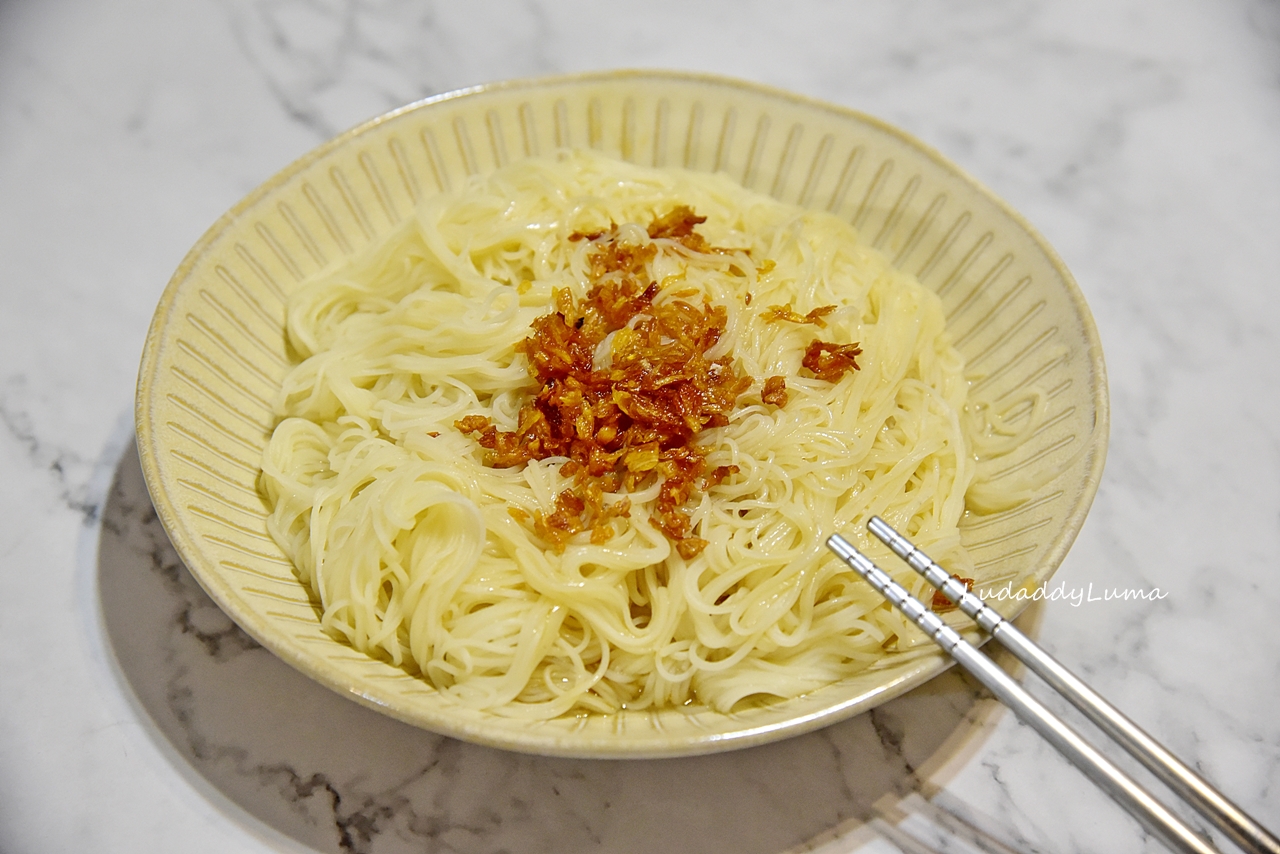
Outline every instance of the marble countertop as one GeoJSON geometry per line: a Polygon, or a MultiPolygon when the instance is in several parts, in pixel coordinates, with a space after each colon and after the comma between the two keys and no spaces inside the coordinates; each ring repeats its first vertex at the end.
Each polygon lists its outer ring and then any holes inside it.
{"type": "Polygon", "coordinates": [[[817,733],[762,747],[697,759],[615,762],[536,758],[472,746],[405,727],[311,683],[243,635],[203,594],[171,550],[147,498],[134,445],[131,400],[143,338],[160,291],[189,247],[232,204],[290,161],[354,123],[429,94],[506,78],[625,66],[704,70],[763,82],[875,114],[932,143],[1024,213],[1062,254],[1091,304],[1103,342],[1111,383],[1112,429],[1107,471],[1089,519],[1055,580],[1072,590],[1161,589],[1162,600],[1041,602],[1021,620],[1041,643],[1271,828],[1280,828],[1280,304],[1280,8],[1275,0],[1147,0],[801,3],[659,2],[620,7],[573,2],[447,4],[356,0],[9,0],[0,10],[0,528],[0,852],[747,852],[1139,852],[1163,850],[1138,825],[972,682],[954,671],[869,713],[817,733]]]}

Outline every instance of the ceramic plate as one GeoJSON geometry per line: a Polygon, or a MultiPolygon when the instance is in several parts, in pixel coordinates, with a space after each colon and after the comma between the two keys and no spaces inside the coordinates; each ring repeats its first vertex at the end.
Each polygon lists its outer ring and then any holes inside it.
{"type": "Polygon", "coordinates": [[[879,249],[941,296],[978,399],[998,403],[1034,386],[1048,395],[1044,425],[1010,462],[1011,471],[1031,466],[1056,474],[1034,499],[1007,513],[965,520],[962,538],[985,575],[1032,590],[1054,572],[1082,524],[1102,472],[1108,421],[1105,378],[1097,334],[1083,298],[1058,256],[1020,216],[931,148],[871,117],[772,89],[725,79],[676,73],[612,72],[484,86],[415,103],[347,132],[283,170],[221,218],[189,253],[164,292],[147,339],[138,386],[137,433],[144,473],[158,513],[182,558],[206,590],[246,631],[289,664],[360,703],[420,727],[479,743],[534,753],[596,757],[649,757],[705,753],[756,744],[818,728],[875,706],[938,674],[949,662],[931,649],[889,655],[875,668],[805,696],[729,715],[676,709],[566,718],[532,724],[464,708],[403,671],[360,654],[322,632],[311,599],[265,528],[266,507],[257,487],[261,454],[272,426],[272,400],[289,366],[283,335],[284,302],[301,281],[389,234],[422,200],[515,159],[568,147],[590,147],[634,163],[726,173],[746,186],[800,206],[826,209],[852,222],[879,249]]]}

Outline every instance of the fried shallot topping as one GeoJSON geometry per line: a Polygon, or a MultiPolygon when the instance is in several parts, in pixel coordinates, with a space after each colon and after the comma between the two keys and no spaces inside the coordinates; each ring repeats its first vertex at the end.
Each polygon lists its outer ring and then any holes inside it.
{"type": "MultiPolygon", "coordinates": [[[[809,345],[802,360],[802,366],[810,371],[818,378],[835,384],[847,371],[860,369],[855,357],[863,352],[857,343],[842,345],[825,342],[815,339],[809,345]]],[[[785,306],[777,305],[769,306],[763,316],[765,322],[785,321],[800,324],[812,324],[822,328],[826,327],[825,317],[838,309],[837,305],[826,305],[815,308],[804,315],[797,313],[788,302],[785,306]]],[[[781,405],[785,405],[787,394],[783,391],[781,405]]],[[[772,402],[766,398],[765,403],[772,402]]]]}
{"type": "Polygon", "coordinates": [[[667,238],[676,241],[695,251],[702,252],[711,252],[712,248],[705,238],[693,231],[694,227],[706,221],[706,217],[697,215],[690,207],[681,205],[674,208],[669,213],[654,220],[647,229],[651,239],[667,238]]]}
{"type": "Polygon", "coordinates": [[[802,361],[802,366],[808,369],[819,379],[834,383],[838,381],[847,371],[860,369],[855,359],[862,351],[858,344],[843,345],[825,342],[815,339],[808,346],[802,361]]]}
{"type": "Polygon", "coordinates": [[[785,376],[774,376],[767,379],[763,386],[761,395],[762,402],[778,407],[784,407],[789,399],[785,384],[785,376]]]}
{"type": "MultiPolygon", "coordinates": [[[[510,467],[551,457],[568,457],[560,472],[574,482],[557,497],[550,515],[534,514],[533,530],[559,552],[578,531],[591,530],[591,542],[605,542],[614,534],[610,519],[630,516],[629,498],[605,502],[605,492],[634,491],[662,478],[652,522],[668,536],[685,559],[691,559],[708,544],[693,534],[691,517],[683,507],[697,488],[706,489],[737,473],[737,466],[721,466],[708,473],[704,449],[695,443],[702,430],[726,425],[737,398],[754,384],[750,377],[737,374],[729,355],[711,359],[705,355],[726,330],[727,311],[704,300],[699,307],[682,298],[697,291],[669,290],[659,302],[660,285],[650,280],[646,267],[660,251],[657,242],[636,245],[619,241],[616,226],[605,233],[572,235],[571,240],[590,240],[587,271],[592,285],[582,301],[575,301],[567,289],[554,291],[554,310],[531,323],[532,332],[520,345],[538,389],[520,410],[515,431],[501,432],[482,415],[465,416],[454,425],[486,448],[485,465],[510,467]]],[[[697,252],[715,251],[693,227],[706,220],[682,205],[655,219],[647,229],[651,239],[669,239],[697,252]]],[[[771,399],[785,401],[785,386],[774,377],[764,385],[771,399]]]]}
{"type": "Polygon", "coordinates": [[[805,315],[801,315],[793,310],[790,303],[783,306],[775,305],[769,306],[764,315],[765,322],[772,322],[785,321],[802,324],[813,324],[821,328],[826,328],[824,317],[837,309],[837,305],[827,305],[818,307],[812,310],[805,315]]]}
{"type": "MultiPolygon", "coordinates": [[[[958,606],[946,597],[940,590],[936,590],[933,595],[931,601],[931,610],[936,613],[942,613],[955,610],[958,606]]],[[[951,576],[965,584],[967,590],[971,592],[974,586],[975,580],[971,578],[962,577],[957,574],[951,576]]]]}

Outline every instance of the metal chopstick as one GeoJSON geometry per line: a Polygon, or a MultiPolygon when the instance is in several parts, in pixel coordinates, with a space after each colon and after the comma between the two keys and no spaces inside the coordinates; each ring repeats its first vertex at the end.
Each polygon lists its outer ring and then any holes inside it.
{"type": "Polygon", "coordinates": [[[1031,726],[1154,834],[1180,854],[1218,854],[1199,835],[1053,714],[989,659],[842,537],[834,535],[827,540],[828,546],[985,686],[1023,721],[1031,726]]]}
{"type": "MultiPolygon", "coordinates": [[[[875,517],[868,528],[972,618],[1163,780],[1167,785],[1250,854],[1280,854],[1279,841],[1168,752],[975,595],[884,522],[875,517]]],[[[986,657],[842,537],[834,534],[826,544],[1022,719],[1029,724],[1174,851],[1211,854],[1216,851],[1202,837],[1054,715],[986,657]]]]}
{"type": "Polygon", "coordinates": [[[1005,647],[1020,661],[1043,679],[1199,813],[1226,834],[1245,851],[1280,854],[1280,841],[1164,747],[1036,644],[976,595],[880,518],[874,516],[868,524],[869,530],[1005,647]]]}

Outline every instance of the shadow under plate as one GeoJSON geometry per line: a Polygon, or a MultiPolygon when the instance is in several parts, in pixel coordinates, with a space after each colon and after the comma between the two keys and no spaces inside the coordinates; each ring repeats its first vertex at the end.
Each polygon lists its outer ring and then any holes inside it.
{"type": "Polygon", "coordinates": [[[255,819],[309,848],[323,852],[570,852],[607,850],[631,852],[769,854],[807,849],[837,835],[882,826],[883,803],[922,789],[927,771],[973,749],[989,730],[979,688],[953,670],[875,710],[817,732],[737,752],[682,759],[613,761],[534,757],[473,745],[410,727],[347,700],[289,667],[247,636],[208,598],[174,552],[148,496],[133,442],[118,462],[103,512],[96,570],[105,633],[126,686],[153,721],[155,732],[203,781],[249,815],[237,817],[251,826],[255,819]]]}

